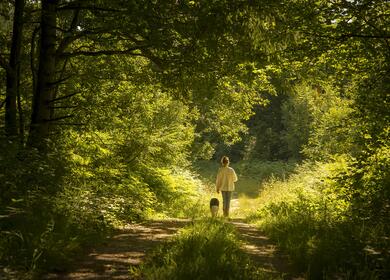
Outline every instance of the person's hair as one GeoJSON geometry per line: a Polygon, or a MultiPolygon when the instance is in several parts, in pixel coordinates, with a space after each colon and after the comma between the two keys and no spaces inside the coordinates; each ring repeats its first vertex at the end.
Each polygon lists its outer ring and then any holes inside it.
{"type": "Polygon", "coordinates": [[[228,157],[227,156],[223,156],[221,160],[221,164],[225,167],[229,165],[229,161],[230,162],[228,157]]]}

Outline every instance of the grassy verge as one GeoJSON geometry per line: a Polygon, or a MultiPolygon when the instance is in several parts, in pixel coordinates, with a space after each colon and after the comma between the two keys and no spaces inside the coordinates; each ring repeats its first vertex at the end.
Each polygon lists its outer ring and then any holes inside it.
{"type": "Polygon", "coordinates": [[[232,225],[225,223],[221,220],[217,219],[203,219],[182,230],[178,236],[168,243],[161,246],[151,254],[141,268],[134,268],[130,269],[133,278],[146,279],[209,279],[274,279],[269,275],[256,269],[251,263],[248,257],[240,248],[241,244],[232,225]]]}
{"type": "Polygon", "coordinates": [[[286,180],[271,180],[264,184],[260,197],[256,200],[258,206],[256,211],[249,215],[249,220],[259,225],[278,245],[281,249],[288,253],[293,263],[298,270],[306,273],[308,279],[383,279],[388,275],[389,251],[388,233],[386,224],[380,221],[378,216],[377,222],[372,222],[367,218],[361,218],[355,214],[350,193],[340,185],[339,174],[344,174],[350,170],[346,161],[340,159],[331,163],[315,164],[307,164],[298,168],[296,173],[286,180]]]}

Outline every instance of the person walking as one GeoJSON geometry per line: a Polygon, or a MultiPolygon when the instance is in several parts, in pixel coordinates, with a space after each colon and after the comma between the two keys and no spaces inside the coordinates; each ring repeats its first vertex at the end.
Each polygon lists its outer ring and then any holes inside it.
{"type": "Polygon", "coordinates": [[[238,179],[236,174],[233,168],[229,167],[230,160],[227,156],[223,156],[221,160],[221,167],[219,168],[216,180],[216,189],[217,193],[222,192],[223,206],[223,211],[224,217],[229,217],[230,203],[233,192],[235,188],[235,183],[238,179]]]}

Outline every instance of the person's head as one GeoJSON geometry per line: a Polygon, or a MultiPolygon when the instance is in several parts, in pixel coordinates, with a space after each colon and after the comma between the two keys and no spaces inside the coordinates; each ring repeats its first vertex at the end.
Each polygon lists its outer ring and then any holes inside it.
{"type": "Polygon", "coordinates": [[[227,156],[223,156],[221,160],[221,162],[222,166],[226,167],[229,165],[229,161],[230,162],[228,157],[227,156]]]}

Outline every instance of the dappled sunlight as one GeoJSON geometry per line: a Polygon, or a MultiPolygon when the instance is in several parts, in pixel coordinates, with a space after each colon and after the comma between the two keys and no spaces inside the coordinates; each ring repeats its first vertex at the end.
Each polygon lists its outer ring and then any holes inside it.
{"type": "Polygon", "coordinates": [[[258,229],[253,226],[248,224],[241,219],[233,219],[229,222],[234,225],[243,241],[243,250],[248,253],[256,264],[257,267],[263,271],[276,275],[284,274],[284,279],[303,279],[297,273],[293,271],[289,263],[287,256],[282,254],[271,240],[258,229]]]}
{"type": "Polygon", "coordinates": [[[131,265],[139,266],[144,261],[146,254],[158,245],[161,244],[174,236],[178,230],[186,225],[191,221],[184,219],[165,219],[163,220],[155,220],[143,223],[135,224],[128,224],[117,230],[115,234],[103,244],[95,249],[77,263],[71,272],[67,273],[51,274],[47,275],[44,279],[58,279],[59,276],[62,279],[77,279],[84,280],[101,278],[106,279],[128,279],[128,270],[131,265]]]}
{"type": "Polygon", "coordinates": [[[228,279],[249,280],[292,279],[304,275],[309,280],[341,279],[366,280],[390,279],[390,145],[390,93],[389,1],[379,0],[207,1],[179,0],[162,1],[138,0],[0,0],[0,279],[72,279],[126,279],[141,280],[228,279]]]}

